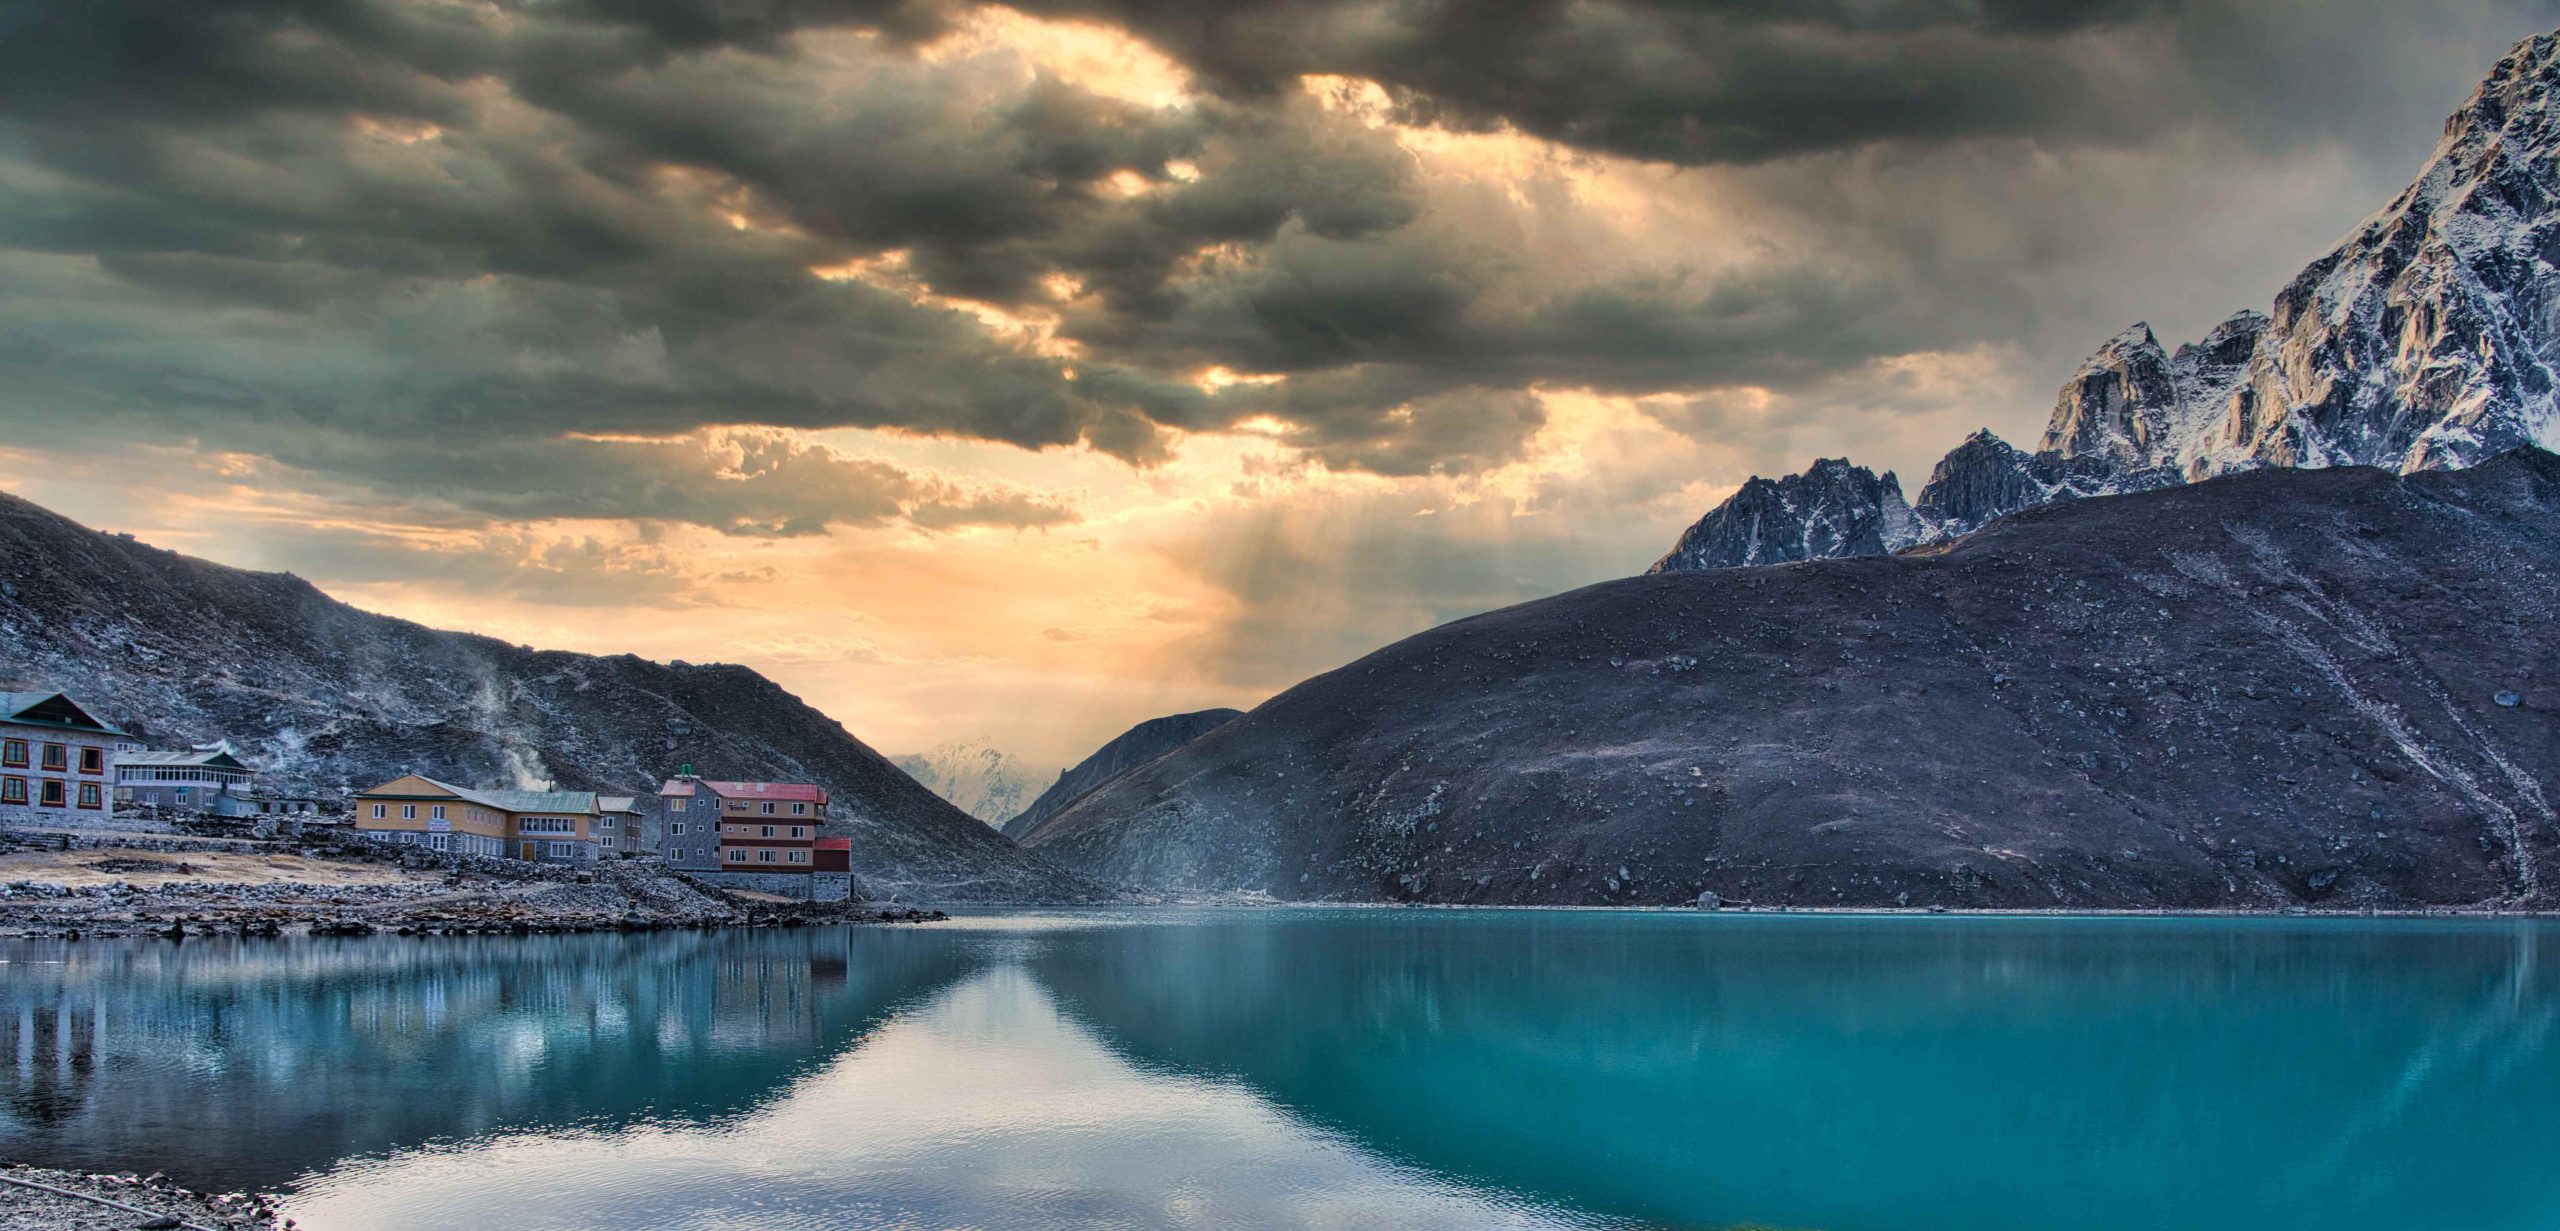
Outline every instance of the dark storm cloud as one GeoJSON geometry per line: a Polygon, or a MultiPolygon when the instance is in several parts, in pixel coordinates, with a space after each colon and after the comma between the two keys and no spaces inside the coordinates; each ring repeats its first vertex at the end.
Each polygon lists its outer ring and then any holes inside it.
{"type": "Polygon", "coordinates": [[[35,0],[0,14],[0,422],[27,436],[79,416],[84,430],[263,455],[312,471],[396,485],[491,516],[665,518],[760,534],[879,522],[1041,524],[1064,513],[1015,494],[930,492],[926,478],[799,463],[705,479],[706,429],[873,427],[1047,447],[1082,442],[1142,463],[1161,454],[1165,428],[1224,430],[1257,415],[1327,465],[1397,474],[1469,471],[1516,457],[1543,420],[1526,390],[1541,384],[1634,393],[1807,385],[1886,355],[1967,345],[2032,327],[2033,297],[1971,282],[1993,258],[2034,271],[2044,254],[1951,255],[1944,234],[2015,207],[1986,184],[1901,211],[1856,203],[1854,176],[1965,142],[2122,149],[2204,128],[2277,150],[2445,107],[2500,42],[2552,19],[2542,4],[2447,15],[2419,6],[1729,0],[1725,3],[1024,0],[1022,12],[1122,26],[1189,67],[1203,95],[1175,106],[1142,105],[992,54],[924,54],[971,17],[961,0],[621,0],[480,6],[382,0],[161,4],[35,0]],[[1303,73],[1374,79],[1402,120],[1464,131],[1511,127],[1582,149],[1683,165],[1744,165],[1811,235],[1833,227],[1839,254],[1797,252],[1715,274],[1627,259],[1571,277],[1433,213],[1432,185],[1395,138],[1296,89],[1303,73]],[[989,324],[957,297],[1056,327],[1071,353],[989,324]],[[1202,392],[1191,379],[1208,366],[1290,378],[1202,392]],[[602,458],[636,477],[601,487],[563,474],[602,458]],[[587,438],[690,440],[650,453],[587,438]]]}

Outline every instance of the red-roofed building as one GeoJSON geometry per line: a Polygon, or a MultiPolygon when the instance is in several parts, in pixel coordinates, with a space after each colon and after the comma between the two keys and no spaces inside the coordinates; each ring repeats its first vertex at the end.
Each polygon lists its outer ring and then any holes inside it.
{"type": "Polygon", "coordinates": [[[667,808],[659,847],[670,867],[697,872],[764,873],[806,873],[814,869],[813,856],[830,799],[825,788],[813,784],[708,780],[691,774],[688,769],[664,784],[659,793],[667,808]]]}

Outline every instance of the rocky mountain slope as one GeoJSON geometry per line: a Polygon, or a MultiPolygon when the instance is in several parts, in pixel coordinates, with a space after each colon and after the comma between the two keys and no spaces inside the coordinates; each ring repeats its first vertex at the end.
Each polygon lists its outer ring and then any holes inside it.
{"type": "Polygon", "coordinates": [[[2462,471],[2266,470],[2153,492],[2061,503],[2012,516],[1947,546],[1894,555],[1630,578],[1455,622],[1308,681],[1178,751],[1126,773],[1029,830],[1025,845],[1090,874],[1168,891],[1257,891],[1285,898],[1500,903],[1686,903],[1702,893],[1766,904],[2151,907],[2560,904],[2560,457],[2530,449],[2462,471]]]}
{"type": "Polygon", "coordinates": [[[2037,451],[2024,453],[1984,431],[1944,457],[1915,501],[1907,502],[1897,479],[1832,459],[1788,480],[1755,479],[1690,530],[1652,572],[1887,552],[1960,535],[2010,512],[2060,500],[2132,492],[2269,466],[2376,466],[2402,472],[2465,467],[2525,444],[2560,445],[2555,383],[2560,356],[2560,113],[2560,36],[2541,35],[2517,45],[2446,124],[2443,137],[2414,182],[2278,293],[2269,312],[2240,311],[2199,341],[2167,351],[2141,323],[2105,343],[2064,385],[2037,451]],[[1772,499],[1802,486],[1820,497],[1772,499]]]}
{"type": "Polygon", "coordinates": [[[1240,715],[1238,710],[1218,708],[1154,718],[1133,726],[1066,771],[1030,805],[1003,825],[1005,835],[1017,838],[1039,824],[1042,820],[1124,773],[1187,744],[1240,715]]]}
{"type": "Polygon", "coordinates": [[[1091,895],[1094,887],[1021,849],[918,784],[835,722],[749,669],[542,651],[357,611],[293,576],[232,569],[90,530],[23,500],[0,495],[0,669],[1,683],[67,691],[163,747],[227,737],[279,788],[333,793],[414,770],[461,782],[514,785],[546,779],[568,788],[645,794],[680,764],[725,778],[810,780],[829,787],[835,802],[828,832],[852,838],[856,874],[866,894],[932,901],[1050,899],[1091,895]]]}
{"type": "Polygon", "coordinates": [[[985,738],[948,740],[923,753],[901,755],[891,759],[897,767],[947,801],[990,826],[1000,826],[1017,815],[1032,796],[1034,778],[1018,758],[992,746],[985,738]]]}

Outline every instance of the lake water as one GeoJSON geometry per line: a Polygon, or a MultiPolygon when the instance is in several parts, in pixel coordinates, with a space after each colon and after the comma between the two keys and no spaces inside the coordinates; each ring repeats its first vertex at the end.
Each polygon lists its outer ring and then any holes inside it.
{"type": "Polygon", "coordinates": [[[284,1188],[288,1212],[319,1229],[1229,1228],[1760,1227],[1874,1231],[2560,1228],[2560,972],[2560,927],[2539,922],[1842,917],[1378,910],[1163,911],[977,916],[926,927],[500,939],[0,943],[0,1157],[87,1168],[158,1167],[189,1183],[284,1188]]]}

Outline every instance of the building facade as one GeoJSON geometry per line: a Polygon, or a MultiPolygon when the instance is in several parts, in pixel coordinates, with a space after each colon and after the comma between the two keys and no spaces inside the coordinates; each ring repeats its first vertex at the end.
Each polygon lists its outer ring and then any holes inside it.
{"type": "Polygon", "coordinates": [[[608,859],[635,857],[649,852],[642,827],[644,816],[637,797],[600,796],[598,800],[599,814],[594,824],[600,857],[608,859]]]}
{"type": "Polygon", "coordinates": [[[686,772],[665,782],[659,793],[664,809],[661,851],[670,867],[699,873],[804,874],[815,869],[814,854],[830,801],[826,789],[812,784],[707,780],[686,772]]]}
{"type": "Polygon", "coordinates": [[[111,813],[112,768],[119,748],[132,744],[131,737],[95,717],[76,701],[58,692],[0,692],[0,825],[74,826],[107,820],[111,813]]]}
{"type": "Polygon", "coordinates": [[[548,862],[593,864],[600,855],[598,796],[592,792],[464,788],[412,774],[356,794],[353,823],[357,832],[372,840],[486,856],[548,862]]]}
{"type": "Polygon", "coordinates": [[[114,800],[118,805],[231,817],[257,816],[262,808],[254,793],[253,772],[234,755],[227,744],[211,744],[183,751],[140,751],[119,753],[113,762],[114,800]]]}

